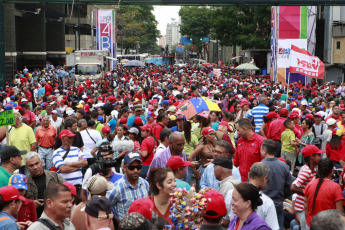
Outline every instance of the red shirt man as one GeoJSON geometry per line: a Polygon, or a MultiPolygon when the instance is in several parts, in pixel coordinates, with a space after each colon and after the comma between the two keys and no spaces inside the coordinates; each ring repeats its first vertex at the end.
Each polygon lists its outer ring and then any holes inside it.
{"type": "Polygon", "coordinates": [[[252,129],[251,123],[248,119],[242,118],[236,123],[236,127],[238,134],[239,138],[233,162],[236,167],[239,167],[240,172],[242,181],[244,182],[248,180],[248,175],[250,168],[253,164],[262,160],[261,151],[260,151],[262,143],[266,138],[263,137],[255,133],[252,129]]]}
{"type": "Polygon", "coordinates": [[[169,121],[169,118],[167,114],[165,113],[167,112],[164,112],[160,113],[157,117],[157,123],[154,127],[152,133],[159,141],[160,139],[160,135],[161,131],[165,128],[169,121]]]}
{"type": "Polygon", "coordinates": [[[48,84],[45,85],[45,88],[46,96],[50,96],[52,91],[53,91],[53,89],[51,85],[49,84],[51,82],[48,82],[48,84]]]}
{"type": "Polygon", "coordinates": [[[284,122],[287,118],[288,114],[288,110],[286,108],[282,108],[279,113],[280,117],[272,122],[270,125],[269,130],[268,128],[267,138],[271,139],[275,141],[280,141],[281,139],[281,133],[286,130],[285,129],[284,122]]]}

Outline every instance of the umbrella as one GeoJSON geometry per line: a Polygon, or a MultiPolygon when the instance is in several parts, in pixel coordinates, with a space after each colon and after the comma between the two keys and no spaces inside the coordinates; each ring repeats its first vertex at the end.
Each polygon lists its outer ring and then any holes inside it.
{"type": "Polygon", "coordinates": [[[134,60],[130,60],[132,61],[128,61],[124,66],[125,67],[145,67],[145,63],[144,65],[141,61],[134,60]]]}
{"type": "Polygon", "coordinates": [[[189,100],[185,101],[181,104],[180,104],[178,108],[185,116],[187,120],[194,116],[195,115],[200,113],[204,111],[221,111],[220,107],[218,106],[216,102],[212,100],[205,97],[196,97],[198,98],[193,98],[189,100]]]}
{"type": "Polygon", "coordinates": [[[243,63],[245,64],[242,64],[236,67],[235,69],[238,70],[259,70],[259,68],[252,64],[248,63],[243,63]]]}
{"type": "Polygon", "coordinates": [[[130,60],[127,59],[122,59],[120,63],[126,63],[130,60]]]}
{"type": "Polygon", "coordinates": [[[202,63],[202,66],[209,67],[207,66],[212,66],[212,64],[208,63],[202,63]]]}

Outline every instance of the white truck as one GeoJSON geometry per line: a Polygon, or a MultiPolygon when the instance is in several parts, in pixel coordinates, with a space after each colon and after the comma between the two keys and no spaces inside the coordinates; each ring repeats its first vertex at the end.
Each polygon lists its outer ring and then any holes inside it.
{"type": "Polygon", "coordinates": [[[104,76],[104,72],[105,73],[109,71],[110,62],[109,55],[109,51],[107,50],[82,50],[78,51],[75,51],[75,76],[78,81],[85,81],[87,76],[91,80],[95,80],[104,76]]]}

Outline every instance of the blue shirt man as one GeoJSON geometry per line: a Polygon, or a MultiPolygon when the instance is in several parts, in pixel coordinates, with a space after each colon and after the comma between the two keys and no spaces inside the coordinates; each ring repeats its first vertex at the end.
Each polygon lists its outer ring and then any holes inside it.
{"type": "Polygon", "coordinates": [[[269,108],[266,106],[267,100],[266,96],[260,96],[259,98],[259,102],[260,104],[248,112],[247,117],[247,118],[252,119],[252,118],[254,119],[255,127],[255,132],[258,133],[263,123],[263,116],[266,116],[269,112],[269,108]]]}
{"type": "Polygon", "coordinates": [[[111,208],[114,215],[120,221],[128,211],[131,203],[137,199],[144,198],[148,196],[149,189],[149,185],[147,181],[139,176],[141,171],[142,166],[142,162],[140,154],[136,152],[130,152],[125,155],[123,168],[124,176],[120,179],[116,181],[112,190],[108,192],[106,196],[111,203],[111,208]]]}

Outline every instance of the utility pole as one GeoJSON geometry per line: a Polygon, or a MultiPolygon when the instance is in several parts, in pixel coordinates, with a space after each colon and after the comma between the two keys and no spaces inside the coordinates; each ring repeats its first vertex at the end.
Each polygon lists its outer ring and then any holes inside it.
{"type": "Polygon", "coordinates": [[[0,86],[5,86],[5,71],[6,73],[5,64],[5,50],[4,31],[4,4],[0,4],[0,86]]]}

